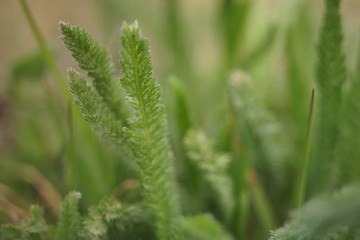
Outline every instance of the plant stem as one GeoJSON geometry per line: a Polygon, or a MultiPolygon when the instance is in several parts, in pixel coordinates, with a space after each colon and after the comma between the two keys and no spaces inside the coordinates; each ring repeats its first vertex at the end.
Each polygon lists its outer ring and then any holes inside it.
{"type": "MultiPolygon", "coordinates": [[[[74,182],[73,176],[74,172],[74,155],[72,143],[73,143],[73,136],[72,123],[71,119],[77,120],[78,123],[80,119],[78,112],[75,112],[75,115],[71,114],[72,110],[72,104],[70,101],[70,96],[67,90],[66,81],[58,67],[50,50],[43,35],[40,30],[32,14],[26,0],[19,0],[19,2],[30,26],[32,32],[36,40],[41,53],[48,68],[52,74],[56,82],[58,88],[60,92],[60,96],[65,99],[65,109],[69,109],[63,113],[68,115],[68,138],[68,147],[66,156],[67,171],[68,175],[67,180],[69,186],[73,186],[74,182]]],[[[49,102],[51,111],[53,112],[55,116],[54,118],[60,128],[62,126],[61,117],[62,113],[59,107],[61,108],[61,103],[55,101],[55,98],[48,94],[51,91],[47,91],[47,98],[49,102]]]]}
{"type": "MultiPolygon", "coordinates": [[[[25,0],[18,0],[26,17],[27,21],[29,24],[32,32],[36,40],[42,56],[48,68],[57,82],[59,89],[64,92],[63,96],[67,96],[67,93],[65,85],[65,80],[61,74],[60,70],[57,67],[51,53],[41,32],[37,25],[33,16],[25,0]]],[[[63,133],[62,124],[61,122],[62,118],[61,116],[62,114],[61,110],[63,106],[59,102],[58,103],[53,95],[52,97],[50,86],[45,82],[43,82],[44,91],[44,95],[46,96],[48,106],[52,114],[53,118],[57,125],[60,129],[60,135],[64,134],[63,133]]]]}
{"type": "MultiPolygon", "coordinates": [[[[234,181],[238,184],[237,186],[238,192],[235,193],[237,197],[237,215],[235,228],[237,239],[241,240],[246,238],[246,223],[250,198],[253,202],[254,208],[258,218],[263,225],[265,230],[268,231],[276,227],[274,214],[271,210],[271,206],[263,188],[256,175],[255,170],[251,167],[250,163],[254,140],[254,136],[248,125],[244,126],[245,134],[244,133],[241,140],[240,137],[240,131],[237,119],[238,117],[236,112],[233,98],[229,98],[229,102],[230,122],[229,131],[231,134],[234,154],[237,159],[235,160],[236,166],[232,166],[237,170],[234,181]]],[[[229,95],[233,97],[232,93],[229,95]]]]}
{"type": "Polygon", "coordinates": [[[275,223],[274,216],[272,211],[268,200],[261,185],[258,180],[255,170],[251,168],[248,168],[246,174],[247,184],[248,184],[251,195],[251,196],[254,201],[255,210],[256,210],[259,218],[262,223],[265,230],[268,231],[274,229],[276,224],[275,223]]]}
{"type": "Polygon", "coordinates": [[[177,0],[166,0],[167,10],[166,18],[167,26],[166,31],[169,49],[172,53],[172,57],[173,59],[171,67],[173,71],[184,79],[190,80],[192,69],[191,68],[191,64],[189,64],[189,59],[186,47],[185,34],[181,20],[180,12],[179,10],[181,1],[177,0]]]}
{"type": "Polygon", "coordinates": [[[300,174],[297,182],[297,186],[295,203],[295,207],[298,208],[303,204],[305,192],[306,190],[306,184],[308,172],[309,164],[309,149],[310,137],[312,122],[314,105],[315,95],[315,91],[316,90],[312,89],[311,98],[310,102],[308,115],[307,124],[303,154],[302,165],[300,174]]]}
{"type": "Polygon", "coordinates": [[[26,0],[19,0],[19,2],[22,8],[27,20],[34,35],[36,39],[36,40],[46,64],[53,75],[62,94],[67,100],[69,95],[68,95],[65,78],[64,78],[56,64],[53,57],[39,28],[35,21],[35,20],[26,2],[26,0]]]}
{"type": "MultiPolygon", "coordinates": [[[[234,100],[231,91],[228,96],[232,96],[228,99],[229,107],[230,119],[228,127],[228,131],[230,135],[232,147],[234,155],[234,160],[232,168],[236,170],[236,174],[233,176],[235,184],[236,207],[235,220],[233,225],[236,239],[241,240],[245,239],[246,227],[246,222],[248,210],[248,200],[249,196],[248,191],[248,187],[246,181],[246,170],[248,166],[249,152],[245,150],[251,147],[247,146],[245,147],[238,134],[239,131],[237,126],[236,121],[237,116],[234,104],[234,100]]],[[[245,141],[247,144],[251,143],[251,141],[245,141]]],[[[250,133],[246,138],[251,138],[250,133]]]]}

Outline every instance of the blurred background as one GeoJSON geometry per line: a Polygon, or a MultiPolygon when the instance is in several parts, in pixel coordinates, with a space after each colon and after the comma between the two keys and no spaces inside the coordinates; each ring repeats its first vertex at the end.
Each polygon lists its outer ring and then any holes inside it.
{"type": "MultiPolygon", "coordinates": [[[[314,72],[316,60],[316,45],[323,8],[323,1],[319,0],[124,0],[64,0],[60,1],[40,0],[28,0],[28,5],[64,79],[68,68],[76,65],[59,37],[59,20],[83,27],[91,34],[110,52],[119,73],[118,58],[120,29],[124,21],[131,22],[137,20],[145,36],[149,39],[155,74],[165,95],[163,100],[171,110],[172,98],[168,79],[176,78],[182,83],[189,100],[193,125],[206,130],[209,136],[219,139],[219,150],[228,150],[221,145],[222,131],[227,102],[226,93],[229,80],[235,73],[250,79],[255,87],[257,96],[276,117],[293,144],[294,150],[301,141],[304,132],[306,115],[311,89],[314,85],[314,72]]],[[[105,195],[113,194],[121,197],[122,201],[130,201],[139,195],[138,186],[133,168],[123,164],[121,158],[110,146],[98,140],[85,124],[72,118],[67,96],[60,91],[53,74],[46,65],[19,1],[11,0],[0,0],[0,179],[0,223],[7,221],[18,222],[19,218],[25,216],[30,203],[38,202],[46,208],[49,220],[56,218],[59,204],[64,194],[73,189],[78,190],[84,194],[83,207],[95,203],[105,195]]],[[[360,0],[344,0],[342,6],[344,33],[344,48],[350,73],[354,72],[360,44],[360,0]]],[[[175,124],[170,111],[170,127],[175,124]]],[[[172,142],[181,141],[172,135],[172,142]]],[[[300,150],[293,153],[295,159],[300,150]]]]}

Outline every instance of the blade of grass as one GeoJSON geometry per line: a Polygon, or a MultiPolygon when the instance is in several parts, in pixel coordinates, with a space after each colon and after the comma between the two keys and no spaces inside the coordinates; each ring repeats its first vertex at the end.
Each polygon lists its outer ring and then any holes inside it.
{"type": "MultiPolygon", "coordinates": [[[[58,88],[61,94],[61,96],[67,100],[69,95],[67,91],[65,78],[62,75],[58,67],[57,66],[50,50],[43,35],[40,30],[36,22],[26,1],[27,0],[19,0],[20,5],[23,11],[27,21],[34,36],[38,45],[41,55],[43,58],[46,65],[55,79],[58,88]]],[[[61,99],[55,99],[55,97],[51,95],[51,91],[49,87],[46,83],[43,83],[44,87],[44,93],[47,99],[47,103],[57,126],[61,129],[59,131],[60,135],[63,135],[64,131],[62,128],[62,111],[65,107],[61,99]]]]}
{"type": "Polygon", "coordinates": [[[246,221],[248,213],[249,198],[249,194],[248,187],[246,183],[246,170],[248,166],[250,152],[246,150],[250,148],[251,141],[248,139],[251,138],[251,134],[247,134],[247,137],[243,143],[240,138],[238,133],[239,131],[239,127],[237,123],[237,113],[235,104],[234,99],[234,93],[229,90],[229,99],[228,99],[230,119],[229,118],[230,123],[228,127],[228,131],[230,135],[230,139],[233,151],[234,159],[232,163],[232,169],[236,169],[236,174],[233,174],[234,187],[236,199],[235,220],[233,226],[237,239],[241,240],[245,239],[246,227],[246,221]]]}
{"type": "MultiPolygon", "coordinates": [[[[73,103],[70,102],[70,95],[67,89],[65,77],[62,74],[57,65],[48,45],[35,20],[26,1],[27,0],[18,0],[29,24],[32,32],[35,37],[41,53],[48,68],[56,81],[57,87],[61,95],[61,99],[56,99],[49,94],[48,100],[50,105],[50,109],[56,114],[54,119],[58,124],[59,128],[66,125],[66,131],[61,130],[67,144],[67,149],[64,158],[66,173],[66,178],[67,187],[71,189],[80,187],[82,191],[90,190],[89,193],[93,194],[92,201],[97,199],[103,195],[101,191],[108,188],[102,188],[102,190],[94,188],[85,188],[87,182],[91,179],[103,180],[106,182],[106,186],[110,187],[112,183],[105,180],[107,179],[99,176],[103,174],[101,168],[97,167],[91,170],[82,166],[103,166],[101,154],[101,147],[96,144],[96,141],[90,139],[91,131],[81,119],[81,113],[73,108],[73,103]],[[84,152],[80,149],[79,145],[85,146],[89,149],[93,150],[94,157],[85,157],[84,152]],[[79,131],[78,136],[74,136],[75,127],[79,131]],[[83,186],[79,185],[83,181],[83,186]],[[86,181],[82,180],[88,178],[86,181]]],[[[46,89],[44,90],[48,93],[51,93],[46,89]]]]}
{"type": "Polygon", "coordinates": [[[19,2],[21,6],[26,17],[27,21],[29,24],[32,32],[36,40],[46,64],[51,72],[52,72],[53,76],[55,79],[59,89],[61,91],[63,98],[64,96],[67,100],[69,97],[69,95],[67,90],[65,78],[64,78],[56,64],[43,35],[42,34],[34,18],[26,1],[27,0],[19,0],[19,2]]]}
{"type": "Polygon", "coordinates": [[[240,48],[241,48],[244,41],[244,35],[246,27],[246,19],[248,15],[252,2],[253,1],[244,0],[240,1],[234,0],[223,0],[220,7],[220,15],[222,23],[221,26],[224,35],[225,55],[225,64],[226,68],[230,69],[235,66],[239,56],[242,52],[240,48]]]}
{"type": "Polygon", "coordinates": [[[295,203],[295,207],[297,208],[301,207],[301,206],[304,201],[306,189],[306,185],[308,172],[309,164],[309,147],[311,130],[313,115],[315,96],[315,91],[316,90],[312,89],[310,102],[308,115],[306,131],[305,138],[303,154],[303,156],[301,164],[301,168],[298,179],[297,183],[295,203]]]}
{"type": "Polygon", "coordinates": [[[261,185],[256,174],[255,170],[251,168],[249,168],[246,172],[246,176],[247,182],[251,196],[254,202],[255,210],[256,211],[264,229],[268,232],[273,229],[275,228],[276,224],[275,225],[274,215],[269,202],[261,185]]]}
{"type": "Polygon", "coordinates": [[[172,70],[178,73],[184,79],[188,79],[191,75],[192,70],[191,67],[190,59],[189,59],[185,41],[185,33],[183,30],[184,25],[182,23],[180,13],[181,13],[180,8],[181,1],[177,0],[166,0],[167,9],[166,18],[167,25],[166,32],[166,36],[168,41],[168,45],[170,52],[172,52],[173,61],[171,66],[172,70]]]}
{"type": "MultiPolygon", "coordinates": [[[[56,63],[43,35],[40,30],[36,22],[26,1],[27,0],[19,0],[20,5],[25,15],[27,21],[36,40],[42,56],[44,60],[46,65],[55,79],[57,86],[61,94],[61,97],[64,98],[68,109],[71,108],[70,104],[70,100],[66,85],[66,81],[56,64],[56,63]]],[[[59,127],[63,126],[62,112],[59,108],[63,108],[61,102],[56,102],[55,98],[50,95],[50,89],[46,88],[45,91],[49,105],[54,117],[54,119],[59,127]]],[[[73,157],[73,151],[71,150],[72,134],[72,128],[69,124],[68,134],[70,137],[70,142],[66,140],[64,141],[68,142],[68,149],[67,153],[65,157],[67,160],[67,170],[68,174],[72,175],[74,171],[72,167],[73,157]]],[[[70,125],[72,121],[68,121],[70,125]]],[[[63,130],[60,131],[63,132],[63,130]]]]}

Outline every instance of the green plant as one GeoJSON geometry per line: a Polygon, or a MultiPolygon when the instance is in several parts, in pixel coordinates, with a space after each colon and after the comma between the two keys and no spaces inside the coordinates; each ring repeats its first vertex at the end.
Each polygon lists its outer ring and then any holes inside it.
{"type": "MultiPolygon", "coordinates": [[[[52,137],[46,131],[41,142],[31,133],[42,130],[41,123],[34,121],[19,135],[19,139],[25,139],[20,146],[27,146],[28,152],[9,155],[0,178],[10,180],[0,186],[0,211],[16,224],[5,224],[0,228],[1,239],[109,240],[116,239],[179,240],[192,239],[197,240],[266,239],[276,240],[309,239],[359,239],[359,185],[353,183],[359,180],[360,169],[358,145],[360,141],[359,108],[360,71],[351,74],[342,49],[342,31],[340,15],[340,0],[325,0],[325,12],[319,38],[316,80],[317,87],[310,91],[313,60],[309,54],[313,41],[304,37],[304,32],[312,34],[308,12],[312,3],[300,0],[292,2],[294,16],[285,32],[282,26],[271,23],[253,45],[248,43],[247,35],[252,28],[252,17],[257,11],[255,1],[222,0],[220,6],[223,56],[217,63],[219,67],[202,74],[187,45],[187,27],[181,14],[180,1],[168,0],[165,5],[167,19],[165,41],[156,42],[162,48],[167,45],[170,57],[159,72],[152,65],[148,40],[143,37],[137,23],[123,25],[120,41],[120,78],[116,65],[112,63],[111,51],[101,45],[83,28],[60,22],[61,38],[80,69],[68,69],[68,84],[75,106],[68,105],[66,115],[44,84],[45,102],[52,111],[49,118],[56,127],[53,135],[62,146],[53,165],[40,156],[47,154],[47,147],[38,147],[52,137]],[[260,90],[267,87],[258,77],[263,74],[273,84],[278,77],[267,65],[273,59],[279,42],[287,42],[283,56],[287,57],[288,96],[267,95],[260,90]],[[28,184],[34,191],[24,194],[38,197],[45,209],[36,206],[27,211],[29,203],[16,193],[27,188],[20,184],[28,184]],[[160,85],[154,76],[159,76],[168,71],[176,74],[160,85]],[[297,210],[284,226],[275,231],[293,208],[297,210]],[[46,171],[61,166],[60,174],[46,171]],[[306,101],[310,93],[310,105],[306,117],[306,101]],[[60,193],[71,191],[62,201],[60,193]],[[17,169],[21,176],[10,176],[17,169]],[[210,77],[209,82],[201,82],[202,78],[210,77]],[[102,142],[93,137],[90,128],[102,142]],[[56,209],[61,201],[61,210],[56,209]],[[214,95],[203,95],[209,91],[214,95]]],[[[40,48],[40,53],[20,61],[13,69],[12,77],[22,84],[26,84],[25,78],[34,79],[43,77],[48,67],[61,88],[63,78],[57,68],[53,57],[24,0],[20,1],[40,48]]],[[[103,7],[119,7],[127,4],[109,0],[103,7]]],[[[22,96],[17,84],[10,88],[15,96],[22,96]]],[[[64,92],[59,103],[67,98],[68,92],[64,92]]]]}
{"type": "Polygon", "coordinates": [[[306,240],[315,239],[360,239],[358,226],[360,218],[359,217],[360,205],[358,200],[360,192],[358,186],[354,186],[352,187],[346,188],[333,196],[325,196],[312,200],[308,203],[300,210],[293,214],[292,220],[283,227],[273,232],[272,235],[271,240],[279,240],[302,239],[306,240]]]}
{"type": "Polygon", "coordinates": [[[320,189],[332,187],[334,180],[329,177],[328,173],[331,173],[331,162],[335,161],[335,150],[339,140],[340,125],[339,116],[341,110],[342,98],[342,88],[347,78],[345,63],[345,58],[342,52],[342,31],[339,12],[340,0],[325,0],[326,8],[321,31],[318,49],[318,63],[316,79],[318,84],[319,102],[319,116],[317,140],[315,153],[310,175],[310,181],[313,182],[311,191],[316,192],[320,189]]]}

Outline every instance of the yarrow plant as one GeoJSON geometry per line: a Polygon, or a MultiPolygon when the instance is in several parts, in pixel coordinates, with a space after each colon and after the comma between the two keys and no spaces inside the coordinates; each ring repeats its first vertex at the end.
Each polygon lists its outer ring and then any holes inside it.
{"type": "MultiPolygon", "coordinates": [[[[57,222],[49,225],[48,216],[40,206],[32,206],[29,216],[16,225],[4,224],[1,228],[1,239],[8,240],[109,240],[118,239],[141,240],[229,240],[234,239],[309,240],[345,239],[360,240],[360,186],[355,183],[360,173],[358,144],[360,140],[358,118],[360,114],[359,102],[360,70],[350,79],[342,47],[342,34],[340,9],[340,0],[325,0],[325,12],[319,39],[316,80],[317,87],[312,91],[305,134],[301,142],[302,156],[295,161],[290,160],[295,147],[288,141],[289,137],[273,112],[262,104],[250,76],[241,71],[232,72],[227,88],[228,107],[224,115],[225,123],[218,139],[197,126],[192,119],[185,87],[175,76],[170,80],[170,89],[173,105],[169,111],[165,105],[159,83],[154,76],[148,40],[144,38],[137,22],[123,25],[120,40],[120,77],[117,73],[109,53],[84,29],[64,22],[60,23],[61,38],[80,69],[69,68],[68,73],[68,86],[74,102],[83,119],[102,141],[110,145],[120,156],[119,162],[129,169],[134,169],[140,184],[140,195],[129,201],[120,200],[116,193],[87,208],[81,202],[88,196],[77,191],[69,192],[62,202],[57,222]],[[291,214],[290,220],[280,227],[290,209],[296,209],[291,214]],[[167,113],[172,116],[175,131],[169,126],[167,113]]],[[[235,66],[238,35],[231,35],[243,31],[243,23],[233,22],[241,19],[224,16],[224,23],[229,23],[224,33],[227,37],[227,64],[235,66]]],[[[228,0],[223,5],[224,14],[246,13],[251,4],[228,0]]],[[[179,54],[185,58],[179,43],[174,43],[179,54]]],[[[171,26],[176,27],[178,23],[173,15],[171,26]]],[[[171,2],[170,9],[175,14],[175,2],[171,2]]],[[[264,51],[263,45],[252,57],[264,51]]]]}

